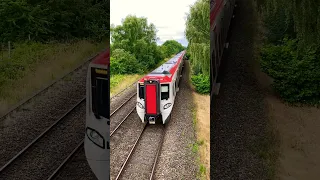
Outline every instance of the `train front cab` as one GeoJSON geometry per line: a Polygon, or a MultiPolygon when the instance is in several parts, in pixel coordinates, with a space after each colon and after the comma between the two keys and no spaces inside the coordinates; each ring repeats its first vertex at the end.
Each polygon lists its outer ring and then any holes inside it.
{"type": "Polygon", "coordinates": [[[163,125],[165,124],[169,118],[173,105],[173,98],[176,94],[175,87],[176,83],[172,84],[173,83],[161,83],[157,80],[145,80],[144,83],[138,83],[137,91],[138,93],[137,111],[139,116],[143,123],[146,121],[151,124],[155,124],[157,119],[161,119],[163,125]]]}
{"type": "Polygon", "coordinates": [[[86,95],[87,99],[86,104],[86,119],[85,140],[84,144],[85,152],[86,157],[89,165],[96,176],[100,180],[110,179],[109,169],[110,167],[110,148],[109,144],[110,140],[110,99],[109,72],[108,67],[104,65],[90,64],[87,76],[87,88],[86,95]]]}

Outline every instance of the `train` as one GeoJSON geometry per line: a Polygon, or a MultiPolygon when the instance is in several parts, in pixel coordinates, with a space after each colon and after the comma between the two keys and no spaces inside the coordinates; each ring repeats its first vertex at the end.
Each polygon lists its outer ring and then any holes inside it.
{"type": "Polygon", "coordinates": [[[219,71],[221,64],[222,55],[225,48],[228,48],[227,37],[231,22],[232,18],[234,17],[233,13],[236,6],[236,0],[211,0],[210,3],[210,72],[211,96],[219,94],[220,83],[217,82],[218,78],[219,71]]]}
{"type": "Polygon", "coordinates": [[[92,171],[99,180],[103,180],[110,179],[110,81],[110,53],[109,49],[107,49],[94,58],[90,63],[88,67],[86,83],[86,117],[85,134],[84,143],[85,155],[88,163],[92,171]]]}
{"type": "Polygon", "coordinates": [[[177,54],[159,67],[154,70],[139,80],[137,84],[137,97],[136,110],[139,117],[143,123],[147,122],[150,124],[156,124],[156,122],[161,120],[162,124],[166,124],[166,122],[170,119],[173,106],[175,101],[176,95],[179,90],[179,81],[182,76],[181,74],[184,61],[186,59],[185,55],[187,51],[182,51],[177,54]]]}

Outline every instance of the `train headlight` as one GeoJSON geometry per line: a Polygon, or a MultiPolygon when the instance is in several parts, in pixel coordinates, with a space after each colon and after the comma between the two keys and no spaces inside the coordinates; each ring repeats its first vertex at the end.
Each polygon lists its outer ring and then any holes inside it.
{"type": "Polygon", "coordinates": [[[137,105],[142,109],[144,109],[144,106],[139,102],[137,102],[137,105]]]}
{"type": "Polygon", "coordinates": [[[164,105],[163,108],[165,109],[169,108],[172,104],[173,103],[168,103],[164,105]]]}
{"type": "Polygon", "coordinates": [[[87,127],[86,130],[86,134],[91,141],[98,146],[103,149],[105,149],[105,143],[104,139],[100,133],[95,130],[91,128],[87,127]]]}

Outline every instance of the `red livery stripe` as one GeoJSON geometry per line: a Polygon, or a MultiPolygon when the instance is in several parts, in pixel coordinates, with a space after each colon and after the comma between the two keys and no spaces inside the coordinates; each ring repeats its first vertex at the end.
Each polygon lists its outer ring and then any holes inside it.
{"type": "Polygon", "coordinates": [[[156,99],[157,101],[156,85],[154,84],[147,84],[146,87],[146,108],[147,112],[145,113],[150,114],[155,114],[157,113],[157,109],[156,104],[157,104],[156,99]]]}
{"type": "Polygon", "coordinates": [[[94,64],[105,65],[109,66],[110,64],[110,54],[109,47],[108,49],[99,54],[97,57],[96,56],[92,62],[94,64]]]}

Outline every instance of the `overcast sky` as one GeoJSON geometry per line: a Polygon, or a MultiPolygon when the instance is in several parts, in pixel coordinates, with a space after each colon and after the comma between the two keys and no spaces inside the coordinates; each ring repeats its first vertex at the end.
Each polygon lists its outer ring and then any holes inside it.
{"type": "Polygon", "coordinates": [[[160,39],[158,43],[159,45],[163,43],[167,40],[175,40],[179,42],[184,46],[188,45],[184,32],[185,32],[185,25],[187,14],[189,11],[189,7],[194,4],[197,0],[111,0],[110,3],[110,24],[120,25],[122,20],[128,15],[135,15],[138,17],[146,17],[148,20],[148,24],[153,23],[156,27],[158,31],[157,35],[160,39]]]}

